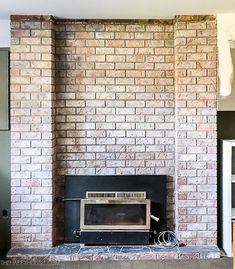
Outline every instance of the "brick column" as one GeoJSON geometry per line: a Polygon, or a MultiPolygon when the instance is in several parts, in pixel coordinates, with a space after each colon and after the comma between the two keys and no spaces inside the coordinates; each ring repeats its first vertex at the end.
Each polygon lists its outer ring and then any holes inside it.
{"type": "Polygon", "coordinates": [[[47,16],[12,16],[11,32],[12,36],[11,43],[11,169],[12,213],[12,247],[50,247],[52,244],[52,228],[53,170],[53,160],[55,155],[54,108],[55,97],[54,96],[54,38],[53,21],[51,17],[47,16]]]}
{"type": "Polygon", "coordinates": [[[177,16],[175,24],[175,73],[176,107],[177,121],[176,125],[177,135],[177,146],[176,159],[178,162],[176,175],[177,179],[176,193],[177,197],[177,226],[179,238],[189,244],[205,244],[212,245],[217,243],[217,208],[216,153],[217,138],[216,125],[217,74],[216,71],[216,25],[215,18],[210,16],[177,16]]]}

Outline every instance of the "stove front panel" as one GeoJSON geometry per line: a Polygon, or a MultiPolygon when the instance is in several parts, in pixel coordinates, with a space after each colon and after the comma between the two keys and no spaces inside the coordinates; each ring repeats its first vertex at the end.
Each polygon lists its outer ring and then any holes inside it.
{"type": "Polygon", "coordinates": [[[126,230],[143,229],[150,230],[150,199],[138,199],[140,200],[126,199],[122,200],[118,199],[113,199],[109,200],[103,199],[83,199],[81,202],[81,215],[80,219],[81,221],[80,226],[82,230],[100,230],[104,229],[115,230],[126,230]]]}

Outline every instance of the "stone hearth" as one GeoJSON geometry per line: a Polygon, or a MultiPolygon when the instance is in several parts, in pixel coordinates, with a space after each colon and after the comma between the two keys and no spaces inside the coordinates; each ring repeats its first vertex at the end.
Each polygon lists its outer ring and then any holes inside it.
{"type": "Polygon", "coordinates": [[[172,259],[199,259],[220,258],[220,252],[218,248],[214,246],[193,246],[177,247],[170,249],[162,248],[156,245],[138,246],[86,246],[79,244],[64,244],[48,249],[40,249],[34,248],[30,249],[26,248],[18,249],[20,248],[11,249],[7,256],[9,260],[37,260],[46,262],[57,261],[93,261],[116,260],[149,260],[172,259]]]}

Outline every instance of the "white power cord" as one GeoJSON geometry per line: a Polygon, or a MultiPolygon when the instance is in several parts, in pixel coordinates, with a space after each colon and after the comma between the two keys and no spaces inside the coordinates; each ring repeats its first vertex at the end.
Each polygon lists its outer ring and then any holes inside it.
{"type": "MultiPolygon", "coordinates": [[[[162,231],[164,232],[160,232],[159,235],[154,238],[154,241],[155,245],[156,245],[163,248],[172,248],[177,247],[179,252],[180,241],[178,240],[175,233],[171,231],[162,231]]],[[[150,219],[151,218],[157,222],[159,221],[159,218],[153,215],[150,215],[150,219]]]]}
{"type": "Polygon", "coordinates": [[[154,238],[154,243],[158,246],[164,248],[172,248],[177,247],[179,251],[179,246],[180,244],[178,239],[177,238],[175,233],[171,231],[162,231],[164,232],[160,232],[159,235],[154,238]]]}

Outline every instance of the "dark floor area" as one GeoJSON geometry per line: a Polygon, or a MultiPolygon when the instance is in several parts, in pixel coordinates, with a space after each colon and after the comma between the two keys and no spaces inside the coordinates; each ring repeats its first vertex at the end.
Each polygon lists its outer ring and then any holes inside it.
{"type": "Polygon", "coordinates": [[[5,249],[0,249],[0,260],[5,260],[6,256],[6,255],[9,250],[5,249]]]}
{"type": "Polygon", "coordinates": [[[69,269],[173,269],[232,269],[232,258],[220,258],[218,259],[196,260],[169,260],[147,261],[104,261],[100,262],[96,261],[70,262],[56,262],[48,264],[35,265],[26,262],[25,264],[18,264],[13,262],[9,263],[5,262],[1,262],[0,269],[9,269],[16,268],[20,269],[29,268],[27,269],[36,268],[42,268],[49,269],[49,268],[53,269],[55,268],[64,269],[68,268],[69,269]]]}

